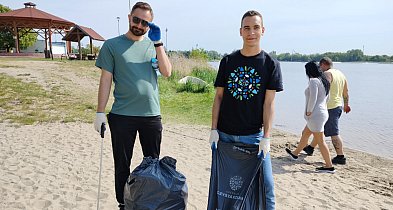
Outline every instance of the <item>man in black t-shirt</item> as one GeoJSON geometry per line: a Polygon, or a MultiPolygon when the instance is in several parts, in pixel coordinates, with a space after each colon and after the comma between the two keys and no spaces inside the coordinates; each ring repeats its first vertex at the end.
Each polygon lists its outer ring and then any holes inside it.
{"type": "Polygon", "coordinates": [[[228,142],[239,142],[258,145],[260,150],[259,154],[263,161],[263,167],[264,187],[266,191],[266,203],[267,209],[275,209],[274,183],[271,164],[270,153],[270,143],[271,129],[274,112],[274,100],[276,92],[283,91],[281,72],[279,62],[261,49],[260,43],[260,39],[263,35],[264,31],[262,16],[258,11],[248,11],[243,16],[241,24],[240,33],[243,39],[243,48],[226,56],[221,60],[215,84],[216,92],[212,112],[212,123],[210,141],[211,146],[216,147],[218,140],[228,142]]]}

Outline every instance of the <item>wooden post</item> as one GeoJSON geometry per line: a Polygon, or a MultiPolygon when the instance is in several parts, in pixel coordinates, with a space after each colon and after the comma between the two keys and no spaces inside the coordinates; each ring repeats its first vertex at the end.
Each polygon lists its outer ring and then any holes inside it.
{"type": "Polygon", "coordinates": [[[45,34],[45,52],[44,50],[45,54],[45,59],[46,57],[46,53],[48,49],[47,42],[48,42],[48,38],[47,33],[48,33],[47,29],[44,30],[45,34]]]}
{"type": "Polygon", "coordinates": [[[13,36],[15,43],[15,47],[16,53],[19,53],[18,48],[19,50],[19,40],[17,28],[16,23],[16,21],[13,21],[13,36]]]}
{"type": "Polygon", "coordinates": [[[67,55],[70,56],[68,55],[72,53],[71,41],[66,41],[67,51],[67,55]]]}
{"type": "Polygon", "coordinates": [[[17,53],[20,53],[20,45],[19,40],[20,36],[19,38],[18,28],[16,26],[16,36],[17,34],[16,39],[18,44],[17,45],[16,49],[17,53]]]}
{"type": "Polygon", "coordinates": [[[90,54],[93,54],[93,47],[92,40],[91,36],[89,36],[90,40],[90,50],[91,48],[90,54]]]}
{"type": "Polygon", "coordinates": [[[49,27],[49,31],[48,29],[49,33],[49,43],[50,51],[50,55],[53,61],[52,45],[52,33],[50,25],[49,27]]]}
{"type": "Polygon", "coordinates": [[[78,43],[79,51],[79,60],[82,60],[82,53],[81,48],[80,37],[79,30],[75,31],[77,32],[78,43]]]}

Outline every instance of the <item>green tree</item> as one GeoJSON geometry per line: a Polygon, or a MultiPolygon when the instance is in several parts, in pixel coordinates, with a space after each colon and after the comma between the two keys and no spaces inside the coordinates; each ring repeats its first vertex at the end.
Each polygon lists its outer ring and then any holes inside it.
{"type": "MultiPolygon", "coordinates": [[[[30,46],[34,45],[34,44],[37,40],[37,35],[35,32],[31,32],[31,29],[22,29],[18,31],[19,39],[19,44],[21,49],[24,49],[30,46]]],[[[16,47],[15,46],[15,40],[13,39],[13,35],[11,31],[7,28],[0,28],[0,48],[6,49],[8,52],[10,48],[16,47]]],[[[0,13],[4,13],[10,11],[12,10],[8,7],[0,4],[0,13]]]]}
{"type": "Polygon", "coordinates": [[[15,43],[14,42],[12,34],[10,31],[0,28],[0,49],[6,49],[8,53],[9,51],[9,49],[13,47],[15,43]]]}
{"type": "Polygon", "coordinates": [[[218,52],[213,50],[209,50],[208,52],[207,50],[208,59],[211,60],[220,60],[222,57],[218,52]]]}
{"type": "Polygon", "coordinates": [[[204,60],[208,60],[208,56],[207,52],[203,49],[193,49],[190,54],[190,58],[204,60]]]}
{"type": "Polygon", "coordinates": [[[37,34],[34,32],[30,32],[30,29],[21,29],[23,30],[19,30],[19,40],[20,48],[22,49],[26,49],[26,48],[31,46],[35,44],[37,40],[37,34]]]}
{"type": "Polygon", "coordinates": [[[8,7],[6,6],[3,6],[1,3],[0,5],[0,13],[4,13],[10,11],[12,10],[8,7]]]}
{"type": "MultiPolygon", "coordinates": [[[[98,54],[100,50],[100,46],[94,46],[94,43],[93,45],[93,49],[92,47],[93,54],[98,54]]],[[[88,53],[86,54],[90,54],[91,53],[90,48],[90,44],[87,44],[86,47],[87,50],[88,48],[88,53]]]]}
{"type": "MultiPolygon", "coordinates": [[[[0,49],[6,49],[7,51],[8,52],[10,48],[14,46],[14,42],[13,37],[11,32],[5,28],[0,28],[0,49]]],[[[4,13],[10,11],[12,10],[8,7],[4,6],[0,4],[0,13],[4,13]]]]}
{"type": "Polygon", "coordinates": [[[351,49],[353,50],[348,50],[346,54],[347,54],[347,60],[350,61],[362,61],[363,59],[363,55],[364,57],[362,50],[358,49],[351,49]]]}

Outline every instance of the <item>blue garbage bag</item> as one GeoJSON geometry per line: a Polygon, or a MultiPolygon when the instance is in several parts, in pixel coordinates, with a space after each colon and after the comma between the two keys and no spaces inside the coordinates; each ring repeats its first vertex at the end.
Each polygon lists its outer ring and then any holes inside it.
{"type": "Polygon", "coordinates": [[[260,210],[265,209],[265,193],[263,185],[263,171],[262,163],[263,159],[257,156],[259,149],[257,145],[253,145],[240,143],[229,143],[218,141],[217,149],[213,148],[212,151],[212,161],[210,182],[208,204],[207,210],[260,210]]]}
{"type": "Polygon", "coordinates": [[[160,160],[157,158],[145,157],[140,165],[134,169],[127,180],[124,191],[125,210],[181,210],[186,209],[188,190],[185,176],[176,170],[176,159],[166,156],[160,160]]]}

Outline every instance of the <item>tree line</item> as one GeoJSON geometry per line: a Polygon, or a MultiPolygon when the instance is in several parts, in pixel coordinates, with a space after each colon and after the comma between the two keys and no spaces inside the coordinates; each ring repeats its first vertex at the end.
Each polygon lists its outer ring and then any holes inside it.
{"type": "Polygon", "coordinates": [[[171,56],[181,56],[186,58],[203,60],[208,61],[213,61],[222,60],[220,59],[224,56],[222,55],[216,51],[212,50],[206,50],[202,48],[194,48],[196,49],[188,50],[172,50],[168,51],[168,55],[171,56]]]}
{"type": "MultiPolygon", "coordinates": [[[[383,55],[364,55],[363,51],[359,49],[353,49],[346,52],[328,52],[320,54],[309,54],[309,55],[297,53],[285,53],[277,54],[275,50],[269,53],[270,55],[280,61],[297,62],[307,62],[313,60],[318,61],[324,57],[328,57],[337,62],[393,62],[393,56],[383,55]]],[[[197,59],[201,59],[209,61],[217,61],[221,59],[228,54],[221,54],[216,51],[212,50],[207,50],[200,48],[187,51],[169,51],[169,55],[182,55],[183,57],[197,59]]]]}
{"type": "Polygon", "coordinates": [[[327,57],[331,58],[334,62],[393,62],[393,56],[383,55],[364,55],[363,51],[359,49],[353,49],[343,53],[341,52],[328,52],[321,54],[312,54],[308,55],[297,53],[286,53],[278,54],[274,51],[268,53],[273,57],[274,57],[280,61],[305,62],[312,60],[319,61],[322,57],[327,57]]]}

